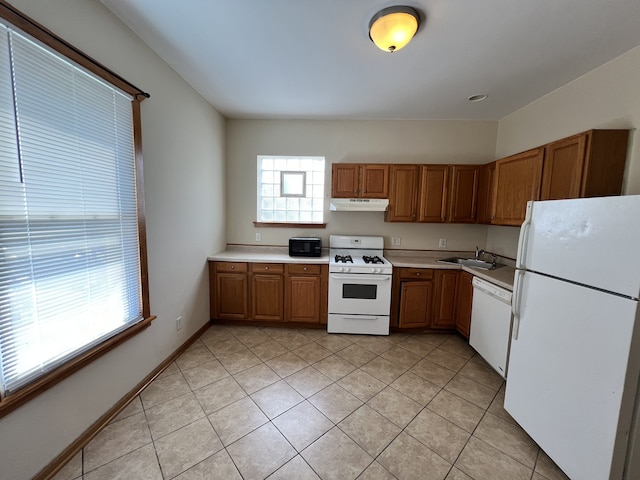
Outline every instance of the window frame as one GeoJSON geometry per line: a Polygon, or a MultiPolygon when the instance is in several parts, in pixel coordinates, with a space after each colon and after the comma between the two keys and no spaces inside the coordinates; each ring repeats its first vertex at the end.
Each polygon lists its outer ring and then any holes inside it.
{"type": "Polygon", "coordinates": [[[133,96],[131,104],[132,110],[136,199],[138,231],[139,239],[138,245],[140,267],[142,320],[128,328],[108,338],[101,343],[73,357],[65,363],[20,388],[0,398],[0,419],[4,416],[45,391],[119,345],[147,328],[156,317],[151,315],[150,308],[146,238],[146,226],[144,196],[141,115],[140,103],[150,95],[102,65],[78,49],[56,35],[3,0],[0,0],[0,18],[46,45],[61,55],[83,67],[115,87],[133,96]]]}

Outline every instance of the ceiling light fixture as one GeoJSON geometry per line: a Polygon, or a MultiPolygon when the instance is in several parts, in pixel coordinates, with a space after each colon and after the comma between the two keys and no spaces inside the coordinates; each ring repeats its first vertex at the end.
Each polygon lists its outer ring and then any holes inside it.
{"type": "Polygon", "coordinates": [[[468,101],[473,102],[479,102],[484,100],[488,98],[488,95],[486,94],[477,94],[468,97],[468,101]]]}
{"type": "Polygon", "coordinates": [[[371,20],[369,26],[369,34],[371,39],[376,46],[384,51],[392,53],[406,46],[411,40],[417,31],[420,25],[420,16],[417,10],[411,7],[405,6],[392,6],[384,9],[375,14],[371,20]]]}

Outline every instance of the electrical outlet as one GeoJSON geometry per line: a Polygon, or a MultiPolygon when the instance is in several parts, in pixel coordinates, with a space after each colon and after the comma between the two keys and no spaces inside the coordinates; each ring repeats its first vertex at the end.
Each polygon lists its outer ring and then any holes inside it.
{"type": "Polygon", "coordinates": [[[183,316],[182,315],[178,317],[177,316],[176,323],[176,330],[178,331],[182,329],[183,316]]]}
{"type": "Polygon", "coordinates": [[[439,241],[439,245],[438,243],[439,248],[443,249],[446,248],[447,244],[447,239],[445,238],[440,238],[439,241]]]}
{"type": "Polygon", "coordinates": [[[400,246],[401,244],[401,238],[399,237],[392,237],[391,242],[392,240],[392,246],[400,246]]]}
{"type": "Polygon", "coordinates": [[[257,242],[261,241],[261,233],[256,233],[255,237],[257,242]]]}

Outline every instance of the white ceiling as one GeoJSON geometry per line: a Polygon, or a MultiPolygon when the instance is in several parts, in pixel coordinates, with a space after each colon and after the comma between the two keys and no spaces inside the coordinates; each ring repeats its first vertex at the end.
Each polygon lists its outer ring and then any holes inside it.
{"type": "Polygon", "coordinates": [[[220,112],[230,118],[365,119],[450,119],[497,120],[640,44],[640,0],[398,0],[240,0],[100,0],[220,112]],[[427,19],[411,43],[399,52],[389,54],[378,50],[368,38],[368,22],[379,9],[398,4],[415,6],[427,19]],[[489,94],[485,102],[473,103],[466,101],[471,94],[489,94]]]}

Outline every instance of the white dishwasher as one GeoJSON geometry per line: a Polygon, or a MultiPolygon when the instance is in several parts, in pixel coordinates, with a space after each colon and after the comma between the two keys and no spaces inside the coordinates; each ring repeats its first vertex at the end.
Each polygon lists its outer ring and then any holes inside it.
{"type": "Polygon", "coordinates": [[[507,374],[508,354],[510,345],[512,321],[511,302],[512,292],[474,276],[473,281],[473,298],[469,344],[505,379],[507,374]]]}

